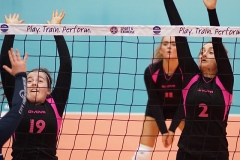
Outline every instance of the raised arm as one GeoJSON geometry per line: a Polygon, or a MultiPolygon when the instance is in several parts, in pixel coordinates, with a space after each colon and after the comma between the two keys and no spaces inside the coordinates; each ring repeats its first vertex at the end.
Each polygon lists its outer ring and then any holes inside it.
{"type": "Polygon", "coordinates": [[[144,79],[147,91],[148,96],[148,100],[147,107],[152,110],[151,111],[157,123],[159,129],[162,134],[164,134],[168,132],[167,129],[165,122],[165,120],[162,109],[161,108],[161,103],[160,103],[158,95],[159,95],[157,91],[158,89],[155,83],[152,79],[152,68],[149,66],[145,71],[144,75],[144,79]]]}
{"type": "MultiPolygon", "coordinates": [[[[184,74],[193,73],[198,73],[199,71],[199,69],[192,56],[190,50],[186,37],[175,37],[177,50],[178,57],[179,61],[179,65],[182,69],[184,74]]],[[[183,25],[183,23],[176,7],[173,1],[174,0],[164,0],[164,3],[169,20],[171,25],[183,25]]]]}
{"type": "MultiPolygon", "coordinates": [[[[225,88],[229,93],[232,93],[233,91],[233,86],[234,78],[232,68],[228,57],[227,52],[225,48],[222,43],[222,38],[212,37],[212,41],[215,59],[216,59],[217,67],[218,72],[217,75],[225,88]]],[[[217,0],[203,0],[208,12],[210,23],[211,26],[220,26],[220,25],[216,11],[216,4],[217,0]]]]}
{"type": "MultiPolygon", "coordinates": [[[[15,35],[5,35],[2,45],[1,52],[1,57],[0,62],[1,66],[0,67],[2,83],[4,91],[4,93],[7,99],[10,109],[12,106],[12,99],[14,91],[15,78],[3,69],[2,66],[5,65],[9,67],[11,67],[11,64],[9,59],[8,52],[13,46],[15,35]]],[[[11,15],[11,13],[8,18],[5,14],[5,20],[7,24],[20,24],[24,22],[24,20],[18,20],[20,16],[19,14],[15,14],[11,15]]]]}
{"type": "Polygon", "coordinates": [[[20,109],[21,109],[22,99],[19,94],[23,89],[26,93],[26,87],[24,89],[24,85],[26,86],[26,73],[20,73],[16,75],[14,79],[16,85],[14,91],[13,102],[12,107],[11,107],[9,112],[3,117],[1,118],[0,123],[0,147],[8,140],[13,133],[17,127],[22,117],[22,114],[19,113],[20,109]]]}
{"type": "MultiPolygon", "coordinates": [[[[184,89],[192,77],[192,75],[193,75],[199,72],[199,69],[192,56],[190,50],[186,37],[182,37],[176,36],[178,37],[175,37],[177,51],[179,63],[179,65],[183,72],[184,77],[183,86],[184,89]]],[[[163,0],[169,20],[171,25],[183,25],[183,23],[176,7],[173,1],[174,0],[163,0]]],[[[169,135],[167,139],[171,144],[172,142],[173,136],[176,129],[184,117],[184,112],[183,105],[180,103],[178,108],[172,120],[171,124],[169,128],[169,135]]]]}
{"type": "Polygon", "coordinates": [[[10,61],[12,65],[11,69],[8,66],[4,65],[4,69],[10,74],[14,77],[15,83],[14,89],[12,102],[12,106],[9,112],[1,119],[0,120],[0,148],[2,148],[3,144],[6,142],[16,129],[23,115],[23,112],[26,101],[26,62],[28,55],[26,54],[23,60],[22,60],[18,51],[17,50],[15,55],[13,48],[9,52],[10,61]]]}
{"type": "Polygon", "coordinates": [[[71,84],[72,70],[72,64],[69,51],[67,45],[63,36],[54,36],[56,41],[57,46],[60,60],[60,64],[57,81],[56,80],[56,84],[52,93],[54,100],[59,100],[55,102],[60,104],[57,105],[59,106],[58,109],[59,114],[62,115],[65,108],[66,103],[68,98],[71,84]]]}
{"type": "MultiPolygon", "coordinates": [[[[58,76],[54,89],[51,94],[54,99],[56,103],[58,108],[57,107],[60,117],[63,114],[65,107],[69,94],[71,84],[72,70],[72,64],[70,54],[65,40],[63,36],[54,36],[59,55],[60,61],[60,65],[59,69],[58,76]]],[[[65,12],[63,11],[62,10],[58,16],[58,11],[56,10],[52,15],[52,21],[47,21],[48,24],[60,24],[65,15],[65,12]]]]}

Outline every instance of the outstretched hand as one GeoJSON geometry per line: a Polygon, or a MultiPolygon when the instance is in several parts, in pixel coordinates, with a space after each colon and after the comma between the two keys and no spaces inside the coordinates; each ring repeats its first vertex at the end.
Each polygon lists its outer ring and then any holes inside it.
{"type": "Polygon", "coordinates": [[[26,72],[26,63],[28,56],[27,52],[24,57],[24,59],[22,59],[18,50],[17,49],[15,54],[13,47],[8,52],[9,57],[11,64],[12,68],[7,67],[9,66],[3,65],[3,68],[10,74],[14,76],[18,73],[22,72],[26,72]]]}
{"type": "Polygon", "coordinates": [[[47,21],[47,24],[61,24],[61,22],[65,15],[65,12],[62,10],[58,16],[58,10],[55,11],[53,11],[52,16],[52,20],[51,21],[47,21]]]}
{"type": "Polygon", "coordinates": [[[207,9],[211,9],[211,10],[216,8],[217,0],[203,0],[204,3],[207,9]]]}
{"type": "Polygon", "coordinates": [[[19,20],[20,15],[15,13],[13,15],[11,14],[10,13],[8,18],[5,14],[4,17],[7,24],[21,24],[26,21],[22,20],[19,20]]]}

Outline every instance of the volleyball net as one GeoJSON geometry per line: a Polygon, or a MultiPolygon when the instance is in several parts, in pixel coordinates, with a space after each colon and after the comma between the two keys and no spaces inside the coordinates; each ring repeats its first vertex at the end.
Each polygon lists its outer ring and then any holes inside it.
{"type": "MultiPolygon", "coordinates": [[[[202,45],[213,37],[222,37],[224,44],[228,51],[228,55],[231,62],[235,77],[233,104],[230,111],[230,115],[228,123],[228,130],[229,149],[230,157],[237,160],[240,156],[240,145],[238,141],[240,121],[240,101],[238,101],[240,84],[240,58],[240,45],[239,41],[240,35],[240,27],[222,27],[200,26],[150,26],[112,25],[106,26],[98,25],[52,25],[30,24],[12,25],[0,24],[0,45],[2,42],[5,34],[15,34],[14,48],[19,50],[21,54],[28,52],[29,56],[27,70],[40,67],[48,68],[52,74],[54,80],[56,80],[59,66],[59,59],[55,41],[52,35],[63,35],[67,43],[71,55],[73,68],[72,73],[72,83],[69,97],[64,116],[62,128],[60,133],[57,154],[60,160],[64,160],[68,159],[75,160],[93,160],[131,159],[139,144],[147,101],[147,95],[143,77],[144,71],[148,65],[153,62],[154,52],[164,36],[187,36],[192,55],[197,62],[198,54],[202,45]]],[[[180,132],[177,131],[175,140],[171,148],[164,148],[161,141],[161,134],[158,138],[151,158],[154,160],[160,158],[170,160],[175,159],[177,148],[177,143],[180,132]]],[[[4,145],[3,152],[9,160],[12,146],[10,141],[4,145]]],[[[1,115],[8,111],[7,103],[4,99],[0,109],[1,115]]]]}

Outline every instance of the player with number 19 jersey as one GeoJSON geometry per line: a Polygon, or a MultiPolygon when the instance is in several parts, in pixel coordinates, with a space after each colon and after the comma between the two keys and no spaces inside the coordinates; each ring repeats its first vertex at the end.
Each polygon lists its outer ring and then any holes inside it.
{"type": "MultiPolygon", "coordinates": [[[[230,62],[228,58],[226,50],[222,43],[222,39],[213,37],[212,42],[213,48],[218,70],[217,75],[213,78],[204,77],[191,55],[187,40],[185,37],[176,37],[176,42],[179,64],[183,71],[184,78],[183,85],[183,102],[178,111],[178,115],[174,118],[169,130],[174,132],[183,116],[185,116],[185,126],[178,143],[179,149],[183,151],[204,159],[204,157],[210,157],[214,159],[227,159],[228,155],[228,144],[226,136],[226,130],[229,111],[232,100],[233,86],[234,78],[230,62]]],[[[165,6],[172,26],[173,25],[184,25],[172,0],[164,0],[165,6]]],[[[218,18],[215,9],[213,10],[208,10],[209,17],[211,26],[219,26],[218,18]]]]}
{"type": "MultiPolygon", "coordinates": [[[[61,124],[62,117],[68,97],[70,89],[71,81],[71,76],[72,68],[70,56],[68,48],[63,36],[54,36],[59,55],[60,61],[60,65],[57,79],[54,88],[51,93],[49,97],[47,97],[44,103],[38,104],[31,103],[27,100],[24,112],[24,116],[15,132],[13,136],[12,154],[13,160],[57,160],[56,151],[56,147],[61,124]]],[[[1,74],[2,78],[4,91],[11,108],[12,97],[13,95],[14,77],[7,73],[3,71],[1,74]]],[[[14,39],[14,35],[6,35],[3,42],[1,52],[3,65],[9,66],[8,50],[13,46],[14,39]]]]}

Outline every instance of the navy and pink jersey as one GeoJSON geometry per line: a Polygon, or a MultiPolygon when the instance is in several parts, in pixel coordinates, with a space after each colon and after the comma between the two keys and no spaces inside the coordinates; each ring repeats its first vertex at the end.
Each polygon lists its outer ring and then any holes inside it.
{"type": "Polygon", "coordinates": [[[21,73],[17,73],[15,76],[15,84],[13,96],[12,101],[12,106],[8,113],[0,119],[0,160],[3,160],[2,149],[2,147],[4,144],[11,136],[14,132],[18,126],[23,116],[24,109],[26,101],[26,73],[22,72],[21,73]]]}
{"type": "MultiPolygon", "coordinates": [[[[60,65],[57,79],[54,88],[49,96],[44,103],[40,104],[35,104],[28,101],[26,103],[23,119],[21,121],[18,127],[13,135],[12,154],[13,160],[27,160],[31,159],[46,160],[54,160],[58,159],[56,156],[56,147],[57,143],[58,135],[60,129],[62,117],[66,104],[70,90],[72,66],[69,51],[67,45],[63,36],[54,36],[56,43],[59,55],[60,61],[60,65]]],[[[14,77],[3,70],[1,75],[4,91],[5,94],[9,103],[11,109],[13,98],[12,100],[14,81],[14,77]]],[[[6,35],[3,42],[2,47],[1,56],[3,65],[10,66],[10,62],[8,56],[8,51],[13,45],[14,39],[14,35],[6,35]]]]}
{"type": "MultiPolygon", "coordinates": [[[[234,80],[232,68],[225,49],[222,43],[222,39],[213,37],[212,40],[213,48],[218,70],[217,75],[213,78],[208,78],[204,77],[191,55],[187,40],[185,37],[176,37],[176,44],[179,61],[179,65],[183,70],[184,79],[183,84],[183,102],[178,111],[178,115],[174,118],[169,130],[174,132],[183,116],[185,117],[185,126],[178,143],[179,149],[196,156],[201,156],[202,159],[211,158],[228,158],[228,144],[226,136],[227,135],[226,130],[229,111],[232,100],[233,86],[234,80]]],[[[165,5],[171,25],[183,25],[182,21],[179,15],[173,0],[164,0],[165,5]]],[[[220,26],[215,8],[214,10],[208,10],[209,17],[211,26],[220,26]]]]}
{"type": "Polygon", "coordinates": [[[148,66],[145,71],[144,76],[145,83],[148,95],[148,99],[146,111],[145,116],[149,116],[154,118],[156,121],[159,129],[162,134],[167,133],[168,131],[165,122],[166,119],[171,119],[173,118],[178,107],[181,101],[182,95],[181,90],[182,92],[182,86],[183,78],[182,71],[180,67],[177,67],[174,73],[170,76],[169,76],[164,72],[163,67],[163,62],[162,60],[148,66]]]}

